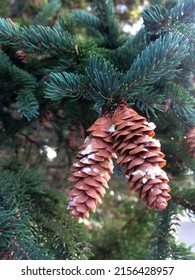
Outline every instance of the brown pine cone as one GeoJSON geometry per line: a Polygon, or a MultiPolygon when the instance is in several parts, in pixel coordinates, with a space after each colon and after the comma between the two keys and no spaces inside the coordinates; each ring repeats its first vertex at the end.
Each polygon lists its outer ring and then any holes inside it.
{"type": "Polygon", "coordinates": [[[195,127],[192,127],[191,130],[189,130],[186,134],[186,146],[189,153],[192,158],[195,158],[195,127]]]}
{"type": "Polygon", "coordinates": [[[69,145],[71,149],[74,149],[76,145],[76,131],[75,126],[72,126],[70,130],[69,141],[69,145]]]}
{"type": "Polygon", "coordinates": [[[15,56],[18,61],[23,64],[26,65],[28,61],[28,56],[26,52],[20,49],[18,51],[17,49],[15,56]]]}
{"type": "Polygon", "coordinates": [[[112,124],[112,120],[111,115],[107,114],[97,119],[94,123],[88,130],[90,134],[83,145],[79,149],[79,153],[75,156],[80,160],[73,164],[71,169],[72,175],[69,179],[69,181],[75,182],[70,191],[70,196],[68,210],[70,211],[73,218],[83,218],[89,216],[89,211],[95,212],[96,208],[97,202],[101,201],[101,197],[103,197],[105,193],[105,188],[109,188],[107,183],[110,179],[110,175],[113,171],[113,167],[112,158],[116,156],[112,148],[112,142],[110,134],[110,128],[112,124]]]}
{"type": "Polygon", "coordinates": [[[167,201],[172,197],[167,193],[171,190],[167,184],[169,180],[165,172],[161,169],[167,162],[163,159],[164,155],[160,150],[160,142],[152,137],[155,135],[154,130],[154,124],[147,122],[146,118],[139,115],[131,108],[126,105],[125,102],[121,102],[118,106],[114,113],[113,122],[115,127],[115,131],[112,135],[113,141],[113,149],[119,156],[116,162],[119,165],[125,167],[125,174],[130,183],[129,187],[138,193],[142,202],[145,202],[148,207],[160,210],[164,210],[167,205],[167,201]]]}

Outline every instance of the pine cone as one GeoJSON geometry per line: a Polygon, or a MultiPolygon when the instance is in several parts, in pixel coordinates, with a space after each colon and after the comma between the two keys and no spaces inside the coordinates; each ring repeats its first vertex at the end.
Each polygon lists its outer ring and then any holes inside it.
{"type": "Polygon", "coordinates": [[[195,127],[192,127],[191,130],[189,130],[186,134],[186,146],[189,153],[192,158],[195,158],[195,127]]]}
{"type": "Polygon", "coordinates": [[[72,126],[70,131],[69,140],[69,145],[71,149],[74,149],[76,145],[76,131],[75,126],[72,126]]]}
{"type": "Polygon", "coordinates": [[[101,200],[105,193],[105,188],[109,188],[107,183],[110,179],[110,175],[113,171],[113,167],[112,158],[116,156],[112,149],[112,142],[110,134],[110,128],[112,124],[112,117],[108,114],[97,119],[94,123],[88,130],[90,134],[85,143],[79,148],[79,153],[75,156],[80,160],[73,164],[71,169],[72,175],[68,180],[74,182],[74,184],[70,191],[70,196],[68,210],[70,210],[71,214],[73,218],[80,218],[89,217],[89,210],[95,212],[96,208],[97,202],[101,200]]]}
{"type": "Polygon", "coordinates": [[[17,49],[15,56],[18,61],[19,62],[25,65],[26,65],[28,61],[28,57],[27,53],[20,49],[18,51],[17,49]]]}
{"type": "Polygon", "coordinates": [[[138,193],[142,202],[145,202],[148,207],[160,210],[164,210],[167,205],[167,201],[172,197],[167,193],[171,190],[167,184],[169,180],[165,172],[161,169],[167,162],[163,159],[164,155],[160,150],[160,144],[158,140],[152,138],[155,134],[153,130],[154,123],[148,123],[145,118],[137,114],[137,112],[127,106],[125,102],[121,102],[118,106],[114,113],[113,121],[115,128],[115,132],[112,133],[113,143],[114,141],[113,148],[119,156],[116,162],[119,165],[125,167],[125,174],[130,183],[129,187],[138,193]]]}

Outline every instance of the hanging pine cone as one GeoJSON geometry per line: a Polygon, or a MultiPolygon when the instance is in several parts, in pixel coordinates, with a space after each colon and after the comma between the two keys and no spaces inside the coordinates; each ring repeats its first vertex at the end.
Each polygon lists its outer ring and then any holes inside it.
{"type": "Polygon", "coordinates": [[[167,205],[167,201],[172,197],[167,193],[171,190],[167,184],[169,180],[165,172],[161,169],[167,162],[163,159],[164,155],[160,150],[160,144],[158,140],[152,138],[155,134],[153,130],[154,123],[148,123],[145,118],[137,114],[137,112],[127,106],[125,102],[121,102],[118,106],[114,113],[113,121],[115,128],[115,132],[112,133],[113,143],[114,141],[113,148],[119,156],[116,162],[119,165],[125,167],[125,174],[130,183],[129,187],[138,193],[142,201],[150,208],[161,210],[165,209],[167,205]]]}
{"type": "Polygon", "coordinates": [[[69,141],[69,145],[71,149],[74,149],[76,145],[76,131],[75,126],[72,126],[70,130],[69,141]]]}
{"type": "Polygon", "coordinates": [[[73,125],[70,130],[69,139],[69,145],[71,149],[78,148],[84,140],[84,136],[85,134],[83,126],[80,124],[78,125],[73,125]]]}
{"type": "Polygon", "coordinates": [[[79,124],[79,138],[82,140],[84,140],[85,136],[85,132],[84,128],[82,124],[79,124]]]}
{"type": "Polygon", "coordinates": [[[68,210],[70,210],[71,214],[73,218],[80,218],[89,217],[89,210],[95,212],[96,208],[97,202],[101,200],[105,193],[105,188],[109,188],[107,183],[110,179],[110,175],[113,171],[113,167],[112,158],[117,156],[113,153],[112,146],[112,142],[110,134],[110,128],[112,124],[110,115],[107,114],[97,119],[94,123],[88,130],[90,134],[85,143],[79,148],[79,153],[75,156],[80,160],[73,164],[71,169],[72,175],[68,180],[74,182],[74,184],[70,191],[70,196],[68,210]]]}
{"type": "Polygon", "coordinates": [[[186,146],[189,153],[192,158],[195,158],[195,127],[192,127],[191,130],[189,130],[186,134],[186,146]]]}
{"type": "Polygon", "coordinates": [[[24,65],[26,65],[28,61],[28,57],[27,53],[20,49],[16,51],[15,57],[18,61],[19,62],[24,65]]]}

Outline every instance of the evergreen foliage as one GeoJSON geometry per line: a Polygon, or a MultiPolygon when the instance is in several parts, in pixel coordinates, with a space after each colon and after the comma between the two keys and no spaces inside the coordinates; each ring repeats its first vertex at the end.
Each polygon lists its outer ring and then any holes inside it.
{"type": "Polygon", "coordinates": [[[37,14],[33,22],[34,24],[39,25],[47,25],[53,18],[61,8],[62,5],[60,0],[53,0],[43,6],[42,10],[37,14]]]}
{"type": "Polygon", "coordinates": [[[96,16],[90,13],[83,10],[79,10],[78,9],[74,10],[74,13],[75,19],[78,25],[80,23],[84,25],[92,28],[97,30],[101,30],[101,23],[100,19],[96,16]]]}
{"type": "Polygon", "coordinates": [[[174,112],[176,113],[177,119],[178,117],[181,121],[180,123],[187,127],[191,125],[195,125],[195,118],[194,120],[195,113],[194,100],[191,94],[184,88],[179,85],[173,84],[174,83],[169,83],[165,86],[165,90],[167,93],[167,97],[170,97],[171,101],[171,104],[170,109],[174,112]],[[169,94],[171,91],[171,95],[169,94]],[[188,104],[187,106],[185,105],[188,104]]]}
{"type": "Polygon", "coordinates": [[[105,40],[106,45],[110,48],[116,48],[118,45],[119,33],[119,26],[116,20],[114,13],[114,8],[113,1],[111,0],[102,0],[98,1],[94,0],[94,3],[96,10],[97,15],[100,20],[101,24],[101,29],[100,31],[103,36],[105,40]]]}
{"type": "Polygon", "coordinates": [[[141,55],[136,58],[133,63],[129,71],[127,71],[126,76],[127,83],[130,90],[134,87],[138,89],[143,90],[143,88],[140,89],[139,85],[146,87],[152,85],[153,86],[162,79],[167,80],[172,80],[176,76],[179,71],[179,66],[181,62],[188,54],[188,42],[181,37],[177,34],[175,35],[170,32],[167,36],[161,37],[151,43],[142,51],[141,55]],[[168,71],[163,71],[166,69],[168,71]]]}
{"type": "MultiPolygon", "coordinates": [[[[195,32],[194,26],[195,0],[177,1],[153,1],[142,11],[143,25],[136,35],[123,34],[120,23],[115,15],[114,2],[110,0],[93,1],[90,12],[80,8],[86,7],[86,1],[76,5],[57,0],[51,0],[42,6],[38,14],[31,19],[19,18],[0,18],[0,154],[3,161],[0,165],[0,259],[75,259],[104,258],[103,253],[107,259],[195,259],[191,249],[175,240],[176,227],[179,223],[178,214],[186,210],[190,216],[195,215],[194,197],[194,180],[195,160],[189,156],[185,143],[185,133],[195,126],[194,62],[195,54],[195,32]],[[113,204],[103,205],[103,210],[92,216],[86,226],[71,219],[65,209],[68,203],[65,194],[68,188],[67,179],[74,155],[85,136],[85,131],[102,112],[113,111],[121,100],[125,100],[132,107],[157,125],[156,135],[162,144],[162,151],[166,156],[167,164],[166,169],[171,179],[171,188],[172,202],[167,210],[157,213],[147,210],[133,197],[129,199],[128,195],[120,196],[126,181],[115,183],[119,179],[113,178],[110,185],[121,198],[121,202],[113,200],[113,204]],[[48,161],[46,148],[50,145],[57,149],[57,161],[48,161]],[[44,181],[39,178],[36,168],[47,175],[44,181]],[[63,3],[71,7],[71,11],[67,10],[63,3]],[[90,232],[92,246],[90,245],[88,231],[90,232]],[[23,57],[18,56],[18,51],[22,51],[23,57]],[[64,181],[66,185],[59,186],[64,181]]],[[[108,195],[108,201],[112,201],[113,197],[108,195]]],[[[7,14],[13,15],[8,9],[7,14]]]]}
{"type": "Polygon", "coordinates": [[[85,259],[89,257],[91,253],[84,228],[73,221],[64,210],[64,206],[66,199],[62,197],[60,192],[44,189],[41,185],[41,179],[39,174],[34,170],[23,170],[20,165],[16,166],[17,162],[9,162],[5,163],[1,163],[0,178],[0,182],[1,186],[0,193],[1,211],[0,216],[0,227],[1,237],[0,242],[1,254],[1,258],[14,259],[85,259]],[[81,240],[87,241],[83,244],[81,240]],[[71,234],[72,230],[75,234],[71,234]]]}
{"type": "Polygon", "coordinates": [[[182,259],[191,259],[191,260],[195,258],[194,254],[190,252],[190,250],[183,245],[185,244],[177,244],[177,243],[174,237],[174,234],[176,234],[176,227],[179,226],[179,221],[177,216],[177,212],[176,208],[174,204],[170,204],[170,206],[163,212],[158,213],[156,216],[155,225],[155,229],[153,234],[151,238],[151,241],[148,255],[148,259],[158,260],[171,259],[175,260],[182,259]]]}
{"type": "Polygon", "coordinates": [[[18,94],[17,99],[16,97],[18,108],[19,106],[18,111],[22,117],[26,117],[29,121],[35,117],[39,114],[38,109],[39,109],[39,105],[36,99],[32,93],[27,91],[28,90],[21,90],[18,94]]]}
{"type": "Polygon", "coordinates": [[[63,72],[61,73],[55,73],[51,74],[49,81],[45,84],[47,85],[46,89],[46,93],[45,97],[55,101],[59,100],[65,97],[77,98],[85,91],[87,87],[86,82],[83,75],[76,75],[73,73],[63,72]]]}
{"type": "Polygon", "coordinates": [[[1,43],[8,45],[13,45],[11,46],[22,48],[27,51],[31,52],[44,53],[54,55],[61,55],[64,53],[72,53],[77,51],[74,48],[74,39],[71,34],[67,31],[57,28],[53,27],[37,25],[38,26],[32,26],[19,27],[15,24],[14,24],[9,20],[1,19],[0,25],[2,30],[1,37],[1,43]]]}

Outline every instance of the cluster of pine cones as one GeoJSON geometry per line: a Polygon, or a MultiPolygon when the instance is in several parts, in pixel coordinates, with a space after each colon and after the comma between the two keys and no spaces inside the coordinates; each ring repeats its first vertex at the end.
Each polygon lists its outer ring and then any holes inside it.
{"type": "Polygon", "coordinates": [[[97,204],[104,195],[108,186],[108,182],[113,171],[113,163],[112,159],[116,157],[116,164],[123,166],[125,175],[129,182],[129,188],[137,192],[141,200],[150,208],[158,210],[163,210],[167,207],[167,202],[171,197],[169,193],[171,188],[168,185],[169,180],[166,174],[162,169],[165,165],[164,155],[160,149],[160,142],[153,138],[155,134],[154,131],[155,125],[152,123],[148,123],[146,119],[131,108],[127,106],[123,100],[117,107],[113,114],[108,112],[96,120],[92,126],[88,129],[89,135],[85,141],[80,147],[76,157],[79,160],[71,166],[72,176],[68,179],[74,183],[70,190],[70,195],[68,208],[73,218],[82,218],[89,217],[89,211],[95,212],[97,204]]]}
{"type": "MultiPolygon", "coordinates": [[[[72,175],[69,180],[75,182],[70,191],[69,209],[73,218],[83,218],[89,216],[89,211],[95,212],[97,204],[105,194],[105,189],[108,188],[108,182],[110,179],[110,175],[113,171],[113,164],[112,159],[116,157],[116,162],[119,166],[123,166],[125,170],[125,175],[129,182],[130,189],[134,190],[138,193],[141,200],[150,208],[158,210],[164,210],[167,205],[167,201],[172,198],[169,194],[170,188],[167,184],[169,180],[165,172],[161,168],[165,166],[164,154],[160,150],[160,142],[152,137],[156,136],[154,132],[155,125],[152,123],[148,123],[146,119],[138,114],[133,109],[128,107],[125,102],[121,102],[113,114],[108,113],[97,119],[93,125],[87,131],[91,133],[83,145],[79,149],[77,156],[78,162],[74,163],[71,169],[72,175]]],[[[185,133],[186,143],[186,148],[191,158],[195,158],[195,126],[185,133]]]]}

